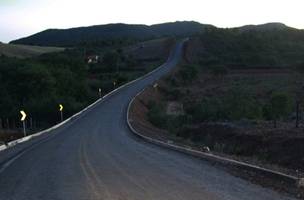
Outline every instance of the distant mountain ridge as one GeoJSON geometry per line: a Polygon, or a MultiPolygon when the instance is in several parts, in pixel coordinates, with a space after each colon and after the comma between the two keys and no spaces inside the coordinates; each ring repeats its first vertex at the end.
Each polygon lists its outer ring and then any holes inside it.
{"type": "Polygon", "coordinates": [[[243,31],[257,30],[255,31],[265,31],[278,30],[291,29],[295,29],[293,28],[288,26],[282,23],[276,22],[272,22],[274,23],[268,23],[257,25],[247,25],[235,28],[243,31]]]}
{"type": "MultiPolygon", "coordinates": [[[[148,25],[128,24],[119,23],[115,24],[97,25],[85,27],[81,27],[65,29],[49,29],[24,38],[12,41],[9,43],[16,44],[34,45],[43,46],[57,46],[61,47],[74,46],[86,43],[91,43],[114,39],[131,39],[144,40],[169,36],[190,36],[194,34],[199,34],[210,28],[218,28],[208,24],[203,24],[193,21],[178,21],[174,22],[153,25],[149,26],[148,25]]],[[[281,23],[265,23],[267,24],[255,25],[248,25],[232,28],[241,31],[249,31],[253,30],[258,31],[272,31],[294,29],[281,23]]]]}
{"type": "Polygon", "coordinates": [[[9,43],[18,44],[36,45],[43,46],[72,46],[80,44],[84,42],[91,42],[109,39],[128,38],[141,40],[160,37],[167,36],[184,36],[202,32],[209,27],[213,27],[215,26],[202,24],[192,21],[183,21],[181,22],[176,22],[152,25],[151,26],[145,25],[122,24],[122,23],[115,24],[99,25],[66,29],[49,29],[24,38],[12,41],[9,43]]]}

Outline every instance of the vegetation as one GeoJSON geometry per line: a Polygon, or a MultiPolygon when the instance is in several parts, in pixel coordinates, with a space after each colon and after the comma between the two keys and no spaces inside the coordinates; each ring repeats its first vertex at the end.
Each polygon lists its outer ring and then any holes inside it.
{"type": "Polygon", "coordinates": [[[231,68],[266,67],[286,67],[294,66],[302,62],[303,62],[304,50],[304,32],[300,30],[285,27],[281,29],[260,31],[255,29],[246,30],[240,29],[209,29],[203,33],[198,37],[201,44],[205,51],[199,51],[198,58],[200,64],[206,66],[223,65],[231,68]]]}
{"type": "Polygon", "coordinates": [[[149,120],[152,124],[161,128],[166,128],[167,126],[167,117],[165,111],[164,113],[165,105],[160,105],[153,101],[150,101],[148,106],[149,110],[148,114],[147,116],[149,120]]]}
{"type": "Polygon", "coordinates": [[[198,70],[196,66],[192,65],[183,65],[179,71],[179,74],[182,80],[187,83],[191,82],[197,78],[198,74],[198,70]]]}
{"type": "MultiPolygon", "coordinates": [[[[94,101],[99,97],[99,87],[104,94],[125,83],[143,74],[157,66],[166,55],[150,62],[143,63],[123,49],[124,45],[118,46],[119,42],[114,42],[112,46],[102,47],[86,46],[82,47],[65,49],[64,51],[44,54],[36,57],[31,57],[24,59],[19,59],[14,57],[0,56],[0,131],[2,128],[14,130],[21,127],[19,110],[24,110],[28,115],[27,122],[29,127],[44,128],[60,121],[60,116],[58,110],[58,104],[64,104],[64,118],[68,117],[94,101]],[[89,62],[92,57],[93,61],[89,62]]],[[[156,44],[157,48],[169,48],[165,40],[156,44]]],[[[152,57],[155,55],[147,55],[152,57]]],[[[125,44],[125,41],[120,44],[125,44]]]]}
{"type": "MultiPolygon", "coordinates": [[[[188,63],[181,66],[176,73],[174,73],[165,79],[168,85],[161,90],[168,101],[177,100],[184,105],[185,111],[185,115],[188,116],[187,124],[180,123],[177,125],[181,129],[185,126],[197,124],[204,122],[212,122],[227,121],[234,122],[244,120],[244,119],[257,121],[262,120],[266,121],[273,120],[275,128],[277,125],[277,121],[290,119],[293,113],[297,112],[297,119],[299,114],[299,108],[295,108],[296,103],[299,104],[299,100],[303,93],[303,79],[301,75],[303,73],[304,43],[304,32],[300,30],[290,28],[280,24],[269,24],[267,25],[244,27],[233,29],[225,29],[209,28],[204,32],[190,40],[187,45],[185,55],[187,59],[188,63]],[[259,75],[251,74],[250,70],[255,70],[259,75]]],[[[167,123],[167,130],[171,124],[167,123]]]]}
{"type": "Polygon", "coordinates": [[[58,121],[57,110],[58,103],[61,103],[65,105],[65,114],[68,116],[86,105],[90,100],[88,91],[86,67],[78,52],[73,50],[66,50],[65,52],[57,53],[45,54],[39,57],[23,60],[1,56],[0,59],[0,72],[1,76],[0,81],[1,89],[0,94],[1,98],[0,109],[0,114],[1,118],[19,118],[18,113],[20,109],[24,109],[28,113],[31,118],[39,119],[42,121],[52,123],[58,121]]]}
{"type": "Polygon", "coordinates": [[[217,78],[221,78],[227,74],[228,74],[228,70],[229,72],[228,68],[222,65],[217,65],[210,67],[210,69],[209,69],[211,74],[215,77],[217,78]]]}
{"type": "Polygon", "coordinates": [[[2,54],[9,57],[26,58],[40,55],[46,53],[57,52],[65,50],[63,49],[65,48],[49,47],[34,46],[24,45],[17,45],[0,43],[0,55],[2,55],[2,54]]]}
{"type": "Polygon", "coordinates": [[[302,173],[303,159],[303,142],[304,136],[303,132],[304,84],[303,74],[304,70],[304,32],[283,26],[276,26],[272,29],[267,26],[255,27],[250,26],[236,29],[210,29],[196,37],[191,38],[185,48],[185,62],[159,83],[159,88],[156,95],[144,95],[140,98],[147,96],[157,98],[161,105],[169,105],[173,102],[183,106],[183,112],[175,113],[166,112],[167,108],[150,108],[148,112],[148,120],[154,125],[164,129],[172,135],[163,135],[164,140],[170,140],[200,149],[208,146],[213,153],[227,154],[234,158],[271,168],[275,166],[281,168],[286,168],[296,174],[302,173]]]}
{"type": "Polygon", "coordinates": [[[277,119],[279,119],[284,116],[285,116],[290,112],[289,105],[289,96],[285,94],[273,94],[271,98],[270,105],[271,103],[270,109],[270,113],[271,117],[274,121],[274,126],[276,129],[277,123],[277,119]]]}

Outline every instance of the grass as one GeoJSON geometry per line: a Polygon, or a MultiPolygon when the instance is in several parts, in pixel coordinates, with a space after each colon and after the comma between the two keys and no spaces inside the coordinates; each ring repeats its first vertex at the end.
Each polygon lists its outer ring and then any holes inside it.
{"type": "Polygon", "coordinates": [[[24,45],[20,45],[8,44],[0,43],[0,55],[2,54],[7,56],[9,57],[26,58],[40,55],[46,53],[57,52],[65,50],[63,49],[65,48],[53,47],[48,47],[36,46],[24,45]]]}

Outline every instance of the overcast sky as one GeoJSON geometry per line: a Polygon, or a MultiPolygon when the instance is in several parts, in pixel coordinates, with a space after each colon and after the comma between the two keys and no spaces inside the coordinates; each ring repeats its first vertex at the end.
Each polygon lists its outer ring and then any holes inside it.
{"type": "Polygon", "coordinates": [[[0,41],[7,42],[11,40],[30,35],[48,28],[65,28],[101,24],[122,22],[123,23],[148,24],[187,20],[192,20],[204,23],[212,24],[219,27],[233,27],[248,24],[259,24],[269,22],[281,22],[293,27],[304,29],[304,0],[0,0],[0,41]]]}

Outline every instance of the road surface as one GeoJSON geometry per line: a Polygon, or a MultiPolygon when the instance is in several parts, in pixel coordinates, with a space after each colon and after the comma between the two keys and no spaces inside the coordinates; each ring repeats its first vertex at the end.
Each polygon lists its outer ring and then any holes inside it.
{"type": "Polygon", "coordinates": [[[162,68],[149,76],[128,86],[96,105],[93,109],[70,122],[42,139],[40,143],[30,148],[9,161],[0,171],[0,200],[7,200],[120,200],[215,200],[219,199],[230,200],[271,200],[290,199],[269,189],[263,188],[231,175],[226,172],[211,166],[208,162],[149,144],[133,136],[126,124],[126,108],[131,98],[146,86],[159,78],[175,66],[181,56],[182,46],[180,42],[162,68]]]}

